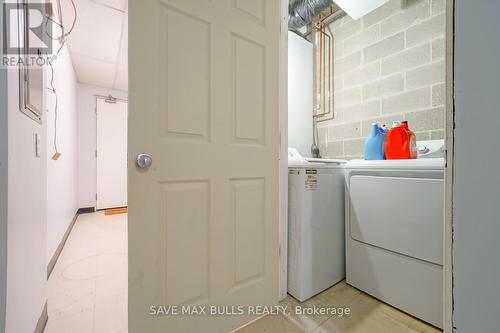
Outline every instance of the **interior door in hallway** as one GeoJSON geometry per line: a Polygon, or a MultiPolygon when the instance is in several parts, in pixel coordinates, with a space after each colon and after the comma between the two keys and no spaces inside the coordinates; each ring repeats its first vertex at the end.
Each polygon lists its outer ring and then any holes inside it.
{"type": "Polygon", "coordinates": [[[97,104],[96,108],[97,116],[97,148],[96,152],[97,168],[97,209],[102,209],[127,206],[127,102],[117,100],[115,103],[110,103],[102,98],[97,98],[97,104]]]}
{"type": "Polygon", "coordinates": [[[129,2],[129,71],[130,75],[129,152],[129,332],[228,332],[255,318],[253,314],[229,315],[209,316],[211,306],[226,306],[272,305],[278,303],[279,233],[278,213],[279,135],[279,110],[280,0],[153,0],[129,2]],[[160,305],[173,311],[184,306],[206,306],[207,315],[157,315],[160,305]],[[135,159],[140,154],[152,155],[152,165],[144,168],[137,167],[135,159]]]}

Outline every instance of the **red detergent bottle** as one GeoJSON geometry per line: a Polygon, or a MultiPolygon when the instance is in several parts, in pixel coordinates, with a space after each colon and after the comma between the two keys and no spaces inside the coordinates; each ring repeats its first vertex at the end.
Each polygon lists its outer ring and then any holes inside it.
{"type": "Polygon", "coordinates": [[[400,123],[402,124],[395,123],[387,135],[386,140],[386,159],[413,159],[417,158],[416,136],[409,128],[407,120],[400,123]]]}

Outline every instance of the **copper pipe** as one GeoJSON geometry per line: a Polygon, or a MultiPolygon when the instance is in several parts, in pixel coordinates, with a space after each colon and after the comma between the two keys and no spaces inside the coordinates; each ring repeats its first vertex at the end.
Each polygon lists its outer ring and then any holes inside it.
{"type": "Polygon", "coordinates": [[[328,89],[329,90],[325,91],[325,95],[328,95],[328,107],[329,113],[331,110],[331,85],[332,77],[331,79],[332,74],[331,69],[331,62],[332,44],[331,37],[327,34],[325,33],[326,36],[328,36],[328,83],[328,89]]]}
{"type": "Polygon", "coordinates": [[[315,86],[319,88],[319,103],[315,102],[315,108],[313,113],[313,117],[317,123],[318,122],[334,119],[333,104],[333,69],[332,62],[333,58],[332,54],[333,50],[333,35],[329,27],[329,24],[344,14],[342,10],[334,11],[332,6],[330,8],[330,13],[323,16],[321,15],[312,27],[310,31],[305,34],[307,35],[313,32],[318,32],[320,38],[319,42],[320,46],[319,53],[319,65],[317,71],[319,70],[319,81],[316,79],[315,86]],[[328,57],[325,56],[325,40],[328,39],[328,57]],[[328,75],[328,93],[326,90],[326,77],[328,75]],[[326,97],[327,92],[328,94],[328,110],[327,112],[326,97]],[[328,58],[328,65],[324,64],[324,58],[328,58]],[[329,34],[325,33],[325,26],[328,30],[329,34]],[[315,113],[322,109],[324,112],[315,113]],[[323,75],[325,79],[325,82],[320,82],[323,81],[323,75]],[[326,70],[327,68],[328,74],[325,74],[326,70]],[[330,117],[324,117],[330,114],[330,117]]]}
{"type": "MultiPolygon", "coordinates": [[[[322,91],[322,83],[323,65],[323,40],[324,40],[320,29],[320,36],[319,34],[320,41],[319,60],[319,66],[320,64],[319,73],[319,81],[320,93],[320,97],[321,99],[322,91]]],[[[321,102],[320,103],[321,105],[321,102]]]]}
{"type": "MultiPolygon", "coordinates": [[[[317,122],[321,122],[329,120],[334,119],[333,104],[333,92],[332,75],[333,77],[332,68],[332,54],[333,38],[331,30],[327,26],[329,34],[325,33],[324,30],[325,24],[320,31],[318,23],[315,27],[316,31],[320,32],[320,34],[324,34],[323,38],[327,38],[329,43],[328,52],[328,66],[324,65],[328,68],[328,111],[326,111],[326,86],[323,97],[325,98],[323,107],[324,111],[320,113],[314,113],[313,117],[317,122]],[[332,115],[328,117],[324,117],[328,115],[332,115]]],[[[319,108],[316,108],[315,111],[319,110],[319,108]]],[[[325,82],[326,80],[326,73],[325,76],[325,82]]]]}
{"type": "Polygon", "coordinates": [[[329,36],[328,56],[328,103],[329,111],[331,111],[332,105],[331,107],[332,97],[332,72],[331,68],[332,56],[332,47],[333,43],[332,41],[332,37],[329,36]]]}
{"type": "MultiPolygon", "coordinates": [[[[331,75],[332,77],[331,67],[332,39],[324,30],[323,25],[318,31],[320,34],[320,41],[327,39],[328,41],[328,65],[323,68],[323,58],[324,48],[323,43],[320,43],[320,70],[320,99],[323,97],[323,102],[322,104],[323,112],[319,113],[315,113],[313,117],[318,118],[323,117],[332,113],[332,107],[331,103],[332,99],[331,97],[332,93],[332,82],[331,75]],[[323,72],[328,68],[328,111],[326,111],[327,107],[326,102],[326,72],[325,75],[325,82],[321,82],[323,72]]],[[[332,118],[322,119],[317,121],[324,121],[332,118]]]]}
{"type": "MultiPolygon", "coordinates": [[[[314,98],[315,102],[314,109],[314,113],[321,109],[321,101],[322,89],[321,85],[322,73],[323,72],[322,67],[322,52],[323,54],[322,45],[322,38],[321,34],[317,33],[314,36],[316,41],[316,45],[320,45],[319,46],[315,55],[316,62],[316,66],[315,70],[316,72],[314,85],[315,84],[316,89],[315,90],[315,94],[314,98]]],[[[314,27],[314,31],[318,31],[317,27],[314,27]]]]}
{"type": "Polygon", "coordinates": [[[325,26],[324,21],[328,18],[334,13],[333,8],[334,7],[330,6],[330,13],[321,19],[320,20],[319,22],[321,23],[323,27],[325,26]]]}
{"type": "MultiPolygon", "coordinates": [[[[341,9],[337,10],[338,11],[333,11],[333,9],[331,6],[331,14],[330,14],[326,16],[320,21],[326,26],[327,26],[340,17],[344,16],[345,12],[341,9]]],[[[308,37],[310,35],[315,31],[314,26],[311,25],[308,29],[303,35],[304,37],[308,37]]]]}
{"type": "MultiPolygon", "coordinates": [[[[327,72],[326,59],[326,54],[325,56],[326,50],[326,45],[325,41],[327,36],[326,35],[324,31],[324,26],[322,26],[321,29],[321,33],[323,37],[324,42],[323,43],[323,55],[325,63],[324,62],[323,69],[323,80],[322,84],[323,92],[323,113],[326,112],[326,89],[327,75],[326,70],[327,72]]],[[[329,38],[327,42],[330,42],[329,38]]]]}

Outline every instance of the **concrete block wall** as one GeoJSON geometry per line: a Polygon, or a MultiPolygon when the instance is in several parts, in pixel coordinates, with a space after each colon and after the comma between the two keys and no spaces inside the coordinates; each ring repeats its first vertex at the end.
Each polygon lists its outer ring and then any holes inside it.
{"type": "Polygon", "coordinates": [[[334,43],[333,69],[334,111],[334,119],[328,120],[318,123],[318,130],[321,153],[323,157],[353,159],[362,157],[365,137],[369,134],[371,122],[391,124],[393,120],[408,120],[411,128],[416,134],[418,140],[439,139],[444,138],[445,120],[445,86],[445,39],[445,0],[390,0],[389,2],[362,18],[355,21],[346,15],[332,22],[328,27],[333,35],[334,43]]]}

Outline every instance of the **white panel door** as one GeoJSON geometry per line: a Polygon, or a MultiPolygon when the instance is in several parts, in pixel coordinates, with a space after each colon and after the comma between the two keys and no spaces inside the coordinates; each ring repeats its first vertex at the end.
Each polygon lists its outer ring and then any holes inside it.
{"type": "Polygon", "coordinates": [[[97,154],[96,158],[97,162],[97,209],[102,209],[127,206],[127,103],[119,100],[115,103],[108,103],[103,99],[97,98],[97,154]]]}
{"type": "Polygon", "coordinates": [[[207,306],[225,306],[272,305],[278,303],[279,233],[278,195],[279,153],[279,107],[280,0],[153,0],[149,1],[130,1],[129,58],[130,64],[129,167],[129,332],[228,332],[255,318],[253,314],[212,316],[158,315],[158,306],[207,306]],[[154,163],[147,169],[138,168],[134,160],[139,153],[150,153],[154,163]]]}

